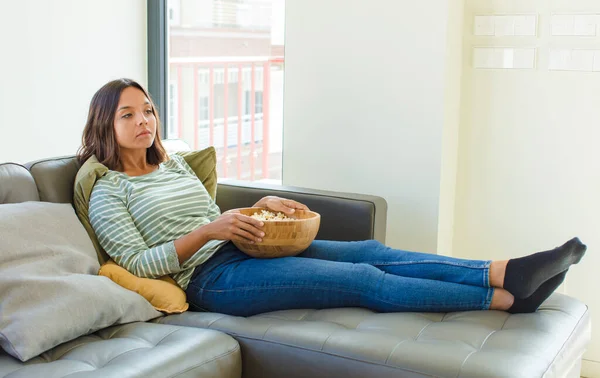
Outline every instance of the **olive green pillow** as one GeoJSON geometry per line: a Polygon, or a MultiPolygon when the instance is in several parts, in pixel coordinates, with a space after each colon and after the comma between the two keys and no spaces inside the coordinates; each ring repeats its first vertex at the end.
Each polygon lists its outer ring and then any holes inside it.
{"type": "MultiPolygon", "coordinates": [[[[106,252],[101,248],[94,231],[90,223],[88,214],[89,202],[93,187],[96,181],[101,177],[108,172],[108,168],[99,162],[95,156],[92,156],[82,165],[77,174],[74,185],[74,204],[77,215],[89,235],[96,250],[100,264],[107,262],[110,258],[106,252]]],[[[202,150],[194,151],[177,152],[178,155],[182,156],[196,174],[203,184],[211,197],[215,200],[217,185],[216,152],[213,146],[202,150]]]]}

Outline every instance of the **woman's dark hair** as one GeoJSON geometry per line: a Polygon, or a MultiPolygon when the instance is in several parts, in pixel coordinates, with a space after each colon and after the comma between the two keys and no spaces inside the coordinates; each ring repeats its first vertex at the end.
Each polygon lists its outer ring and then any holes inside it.
{"type": "Polygon", "coordinates": [[[147,149],[146,158],[148,164],[157,165],[168,159],[160,138],[160,120],[154,104],[148,92],[138,83],[130,79],[122,78],[107,83],[95,93],[91,101],[87,121],[83,133],[81,146],[78,151],[77,156],[79,163],[82,164],[94,154],[99,162],[113,171],[120,167],[120,149],[115,135],[114,126],[115,115],[122,91],[130,86],[141,90],[148,99],[157,122],[156,135],[152,146],[147,149]]]}

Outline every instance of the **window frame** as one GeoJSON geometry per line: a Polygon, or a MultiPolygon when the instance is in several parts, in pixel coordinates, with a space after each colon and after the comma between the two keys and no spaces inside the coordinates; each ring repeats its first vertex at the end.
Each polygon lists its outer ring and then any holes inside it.
{"type": "Polygon", "coordinates": [[[168,54],[167,41],[167,27],[168,17],[167,0],[147,0],[147,43],[148,65],[148,90],[150,95],[158,110],[161,123],[161,136],[166,139],[167,133],[167,128],[169,117],[168,100],[168,87],[169,87],[167,71],[168,54]]]}

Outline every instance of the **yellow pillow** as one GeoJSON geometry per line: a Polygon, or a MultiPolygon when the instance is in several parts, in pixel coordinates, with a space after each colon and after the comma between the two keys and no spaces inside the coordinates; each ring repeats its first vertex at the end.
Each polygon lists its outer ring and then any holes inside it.
{"type": "MultiPolygon", "coordinates": [[[[76,213],[91,239],[96,250],[101,267],[99,274],[104,275],[123,287],[136,292],[148,300],[157,310],[169,313],[184,312],[189,306],[186,302],[185,292],[168,275],[157,279],[140,278],[132,274],[112,261],[108,255],[101,247],[89,220],[89,201],[93,187],[98,179],[108,172],[108,168],[99,162],[96,157],[92,156],[83,164],[77,173],[74,185],[74,204],[76,213]]],[[[216,152],[213,146],[202,150],[176,153],[181,155],[199,178],[212,198],[216,197],[217,182],[216,161],[216,152]]]]}
{"type": "Polygon", "coordinates": [[[158,310],[169,314],[185,312],[190,306],[186,301],[186,292],[180,288],[170,276],[164,276],[157,279],[139,278],[110,260],[101,267],[98,274],[109,278],[120,286],[135,292],[142,296],[151,303],[154,308],[158,310]]]}

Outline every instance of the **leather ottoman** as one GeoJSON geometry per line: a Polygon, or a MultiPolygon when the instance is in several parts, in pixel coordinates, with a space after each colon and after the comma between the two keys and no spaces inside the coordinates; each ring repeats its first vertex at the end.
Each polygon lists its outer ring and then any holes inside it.
{"type": "Polygon", "coordinates": [[[283,377],[290,378],[323,377],[357,378],[362,377],[478,377],[579,377],[581,357],[590,338],[590,320],[587,306],[575,299],[561,294],[553,294],[536,313],[514,315],[501,311],[480,311],[449,313],[377,313],[366,309],[354,308],[322,310],[293,310],[267,313],[245,318],[212,313],[189,312],[157,319],[158,322],[219,330],[236,337],[242,348],[244,377],[283,377]]]}

